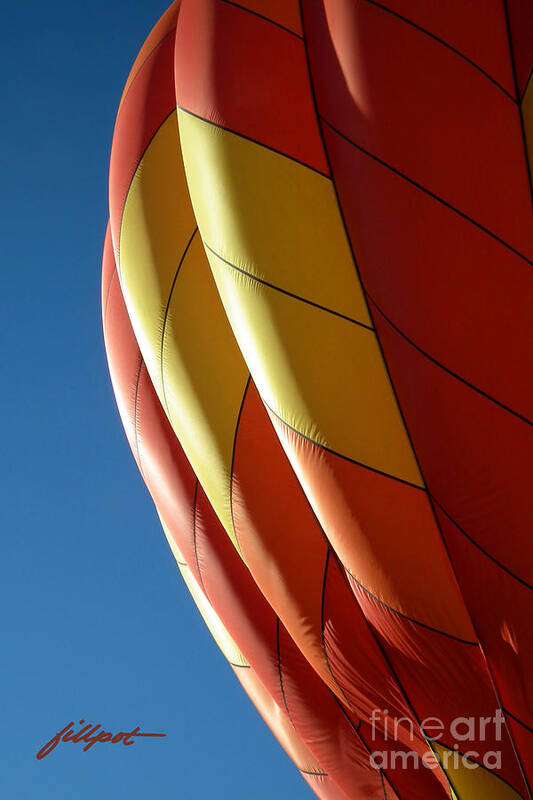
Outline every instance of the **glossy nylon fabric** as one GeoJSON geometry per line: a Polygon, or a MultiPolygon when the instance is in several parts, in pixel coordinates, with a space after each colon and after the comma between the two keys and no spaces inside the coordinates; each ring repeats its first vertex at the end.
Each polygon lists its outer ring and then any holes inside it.
{"type": "Polygon", "coordinates": [[[128,78],[117,117],[110,167],[110,218],[117,271],[108,236],[104,261],[103,300],[107,352],[119,409],[135,456],[192,594],[252,700],[319,797],[529,798],[533,760],[530,606],[532,556],[526,545],[531,506],[526,458],[531,416],[531,200],[526,143],[532,126],[530,10],[519,2],[426,3],[341,0],[286,2],[183,0],[173,4],[148,38],[128,78]],[[441,768],[372,768],[369,753],[408,751],[440,757],[441,768]],[[501,708],[507,722],[499,741],[491,728],[466,743],[455,735],[454,719],[492,717],[501,708]],[[442,720],[443,737],[433,745],[420,733],[420,722],[430,716],[442,720]],[[394,741],[385,741],[383,716],[370,728],[375,709],[403,722],[394,741]],[[455,748],[470,755],[472,770],[443,758],[455,748]],[[488,766],[486,756],[498,749],[502,764],[488,766]]]}

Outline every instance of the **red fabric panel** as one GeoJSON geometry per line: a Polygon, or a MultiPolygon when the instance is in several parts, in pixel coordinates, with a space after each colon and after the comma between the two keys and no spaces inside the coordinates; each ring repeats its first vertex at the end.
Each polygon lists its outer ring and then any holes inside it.
{"type": "Polygon", "coordinates": [[[533,729],[527,727],[516,720],[508,716],[507,721],[513,738],[520,756],[522,764],[531,784],[531,776],[533,776],[533,729]]]}
{"type": "Polygon", "coordinates": [[[136,58],[126,82],[121,100],[122,102],[130,87],[144,63],[166,36],[170,35],[174,36],[180,4],[181,0],[174,0],[151,31],[144,43],[136,58]]]}
{"type": "Polygon", "coordinates": [[[287,615],[292,615],[297,607],[295,623],[304,618],[311,637],[321,635],[320,612],[324,565],[328,546],[326,538],[303,492],[283,450],[254,384],[250,381],[242,407],[235,442],[232,477],[232,503],[234,523],[238,541],[247,565],[270,601],[277,601],[278,615],[287,622],[287,615]]]}
{"type": "Polygon", "coordinates": [[[298,0],[229,0],[235,4],[254,13],[261,15],[269,20],[290,30],[297,35],[302,36],[301,20],[298,0]]]}
{"type": "MultiPolygon", "coordinates": [[[[499,0],[446,0],[446,2],[428,2],[428,0],[381,0],[378,4],[419,26],[457,50],[486,72],[509,92],[514,93],[513,79],[510,61],[503,3],[499,0]]],[[[326,0],[328,8],[336,5],[335,0],[326,0]]]]}
{"type": "MultiPolygon", "coordinates": [[[[331,753],[328,746],[330,722],[337,718],[338,706],[331,693],[328,697],[320,693],[320,680],[312,670],[305,669],[305,660],[282,628],[280,634],[280,648],[281,675],[289,714],[297,730],[308,731],[313,740],[314,754],[326,771],[330,771],[331,753]],[[314,705],[306,706],[304,700],[306,696],[318,698],[314,705]]],[[[382,782],[378,771],[368,768],[371,753],[375,750],[387,749],[392,745],[397,750],[401,750],[401,745],[377,739],[372,741],[370,729],[365,725],[358,727],[358,722],[346,711],[336,729],[336,748],[342,751],[352,767],[351,774],[343,776],[342,785],[350,797],[368,800],[381,800],[384,796],[382,782]],[[359,731],[354,736],[354,729],[359,731]]],[[[387,795],[396,796],[391,790],[396,790],[399,797],[412,800],[425,800],[429,797],[441,800],[449,796],[439,781],[439,774],[422,770],[405,769],[392,776],[387,773],[384,777],[387,795]]]]}
{"type": "Polygon", "coordinates": [[[110,225],[108,221],[106,229],[104,240],[102,265],[101,286],[101,299],[102,321],[105,328],[108,297],[112,277],[116,271],[115,262],[112,244],[110,225]]]}
{"type": "Polygon", "coordinates": [[[498,561],[528,582],[533,584],[533,550],[530,533],[533,528],[533,496],[530,476],[533,428],[450,376],[410,346],[383,318],[371,302],[371,309],[379,336],[388,359],[390,371],[425,478],[430,492],[457,524],[498,561]]]}
{"type": "Polygon", "coordinates": [[[519,117],[516,104],[475,69],[437,42],[365,0],[335,0],[336,11],[334,19],[327,20],[321,3],[305,0],[305,30],[309,44],[313,76],[320,114],[351,140],[472,218],[528,257],[533,258],[533,219],[530,201],[530,192],[519,117]]]}
{"type": "MultiPolygon", "coordinates": [[[[335,558],[331,556],[328,563],[324,589],[323,624],[324,647],[333,673],[345,691],[347,699],[360,717],[370,719],[374,710],[387,708],[397,717],[413,717],[398,684],[388,666],[366,619],[355,603],[344,575],[335,558]],[[349,615],[342,612],[342,608],[349,608],[355,606],[354,611],[349,615]]],[[[410,747],[422,753],[427,750],[419,734],[415,741],[407,740],[410,747]]],[[[375,727],[381,728],[379,720],[375,727]]]]}
{"type": "Polygon", "coordinates": [[[533,638],[531,634],[531,609],[533,594],[533,586],[525,586],[472,544],[472,542],[437,508],[439,522],[458,576],[462,586],[465,600],[473,618],[485,653],[490,663],[495,683],[504,706],[517,717],[533,728],[533,638]]]}
{"type": "Polygon", "coordinates": [[[355,253],[366,290],[375,303],[408,338],[443,365],[515,411],[533,421],[533,370],[525,368],[530,358],[533,339],[533,269],[527,262],[457,214],[407,182],[326,128],[325,133],[327,147],[335,167],[335,179],[355,253]]]}
{"type": "Polygon", "coordinates": [[[530,0],[505,0],[505,4],[509,18],[512,48],[519,93],[521,97],[524,92],[533,67],[533,5],[530,0]]]}
{"type": "Polygon", "coordinates": [[[153,135],[176,106],[173,73],[174,45],[174,34],[166,36],[141,67],[124,98],[116,120],[110,161],[109,190],[110,218],[114,244],[118,248],[123,209],[129,187],[140,160],[153,135]]]}
{"type": "Polygon", "coordinates": [[[176,38],[176,93],[179,106],[207,120],[253,139],[323,172],[328,171],[313,106],[303,42],[298,38],[254,15],[217,0],[183,0],[176,38]]]}
{"type": "MultiPolygon", "coordinates": [[[[404,620],[404,625],[416,628],[410,632],[411,648],[408,652],[390,645],[384,638],[380,637],[385,651],[399,682],[413,706],[419,721],[435,718],[441,720],[444,726],[440,741],[452,749],[456,744],[461,752],[472,750],[480,754],[479,764],[484,754],[495,750],[502,752],[502,768],[497,772],[520,792],[526,792],[511,742],[504,727],[500,740],[497,726],[491,723],[486,726],[484,739],[480,732],[479,721],[483,717],[493,719],[499,707],[480,647],[469,646],[404,620]],[[462,718],[473,719],[472,737],[463,742],[460,737],[469,730],[466,724],[453,728],[454,721],[462,718]]],[[[381,613],[386,614],[387,610],[381,609],[381,613]]]]}
{"type": "MultiPolygon", "coordinates": [[[[419,760],[416,771],[412,768],[413,762],[413,752],[419,750],[412,741],[404,745],[387,734],[387,738],[378,731],[377,727],[363,720],[360,725],[358,732],[362,741],[373,756],[374,764],[382,763],[380,754],[384,754],[387,759],[387,768],[384,775],[384,783],[388,798],[393,786],[400,800],[427,800],[427,798],[449,798],[448,782],[442,770],[436,767],[430,771],[419,760]]],[[[429,745],[425,745],[420,751],[423,756],[430,753],[429,745]]]]}

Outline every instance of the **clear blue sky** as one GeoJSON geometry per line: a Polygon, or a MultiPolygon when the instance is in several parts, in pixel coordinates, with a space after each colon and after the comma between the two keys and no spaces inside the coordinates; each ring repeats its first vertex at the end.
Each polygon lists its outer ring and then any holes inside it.
{"type": "Polygon", "coordinates": [[[311,794],[240,688],[208,633],[181,581],[123,434],[108,379],[101,332],[99,293],[101,250],[107,214],[107,169],[113,122],[123,83],[141,43],[167,4],[155,0],[59,1],[11,0],[3,4],[0,27],[2,68],[1,231],[2,284],[0,318],[2,349],[2,557],[0,561],[1,658],[0,794],[11,800],[155,798],[159,800],[307,798],[311,794]],[[41,762],[34,755],[57,730],[82,718],[114,731],[139,725],[145,730],[168,733],[165,739],[140,740],[132,747],[97,745],[85,754],[79,745],[63,744],[41,762]]]}

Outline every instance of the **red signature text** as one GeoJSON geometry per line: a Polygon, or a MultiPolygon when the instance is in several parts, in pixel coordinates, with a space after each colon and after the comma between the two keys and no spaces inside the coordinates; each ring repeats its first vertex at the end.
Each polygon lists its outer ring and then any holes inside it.
{"type": "MultiPolygon", "coordinates": [[[[128,732],[121,731],[116,734],[102,730],[100,723],[94,726],[90,723],[84,727],[77,731],[73,730],[74,722],[71,722],[60,731],[55,734],[50,741],[45,744],[39,751],[36,756],[39,761],[49,754],[58,745],[60,741],[78,743],[82,742],[86,744],[82,749],[87,752],[91,747],[97,743],[107,743],[116,744],[122,742],[123,745],[129,746],[134,744],[134,737],[163,737],[167,735],[163,733],[146,733],[142,732],[139,726],[128,732]]],[[[83,725],[86,720],[80,720],[78,724],[83,725]]]]}

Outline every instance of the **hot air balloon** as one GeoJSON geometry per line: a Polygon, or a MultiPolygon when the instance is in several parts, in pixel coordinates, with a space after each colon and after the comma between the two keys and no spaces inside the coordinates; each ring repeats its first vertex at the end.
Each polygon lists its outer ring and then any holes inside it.
{"type": "Polygon", "coordinates": [[[325,800],[533,800],[533,577],[531,457],[533,450],[533,219],[528,147],[533,133],[533,5],[523,0],[426,3],[413,0],[181,0],[173,3],[150,33],[133,66],[119,105],[111,152],[109,188],[110,220],[104,248],[102,295],[104,334],[111,377],[126,435],[186,584],[238,680],[316,795],[325,800]]]}

